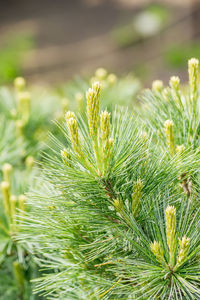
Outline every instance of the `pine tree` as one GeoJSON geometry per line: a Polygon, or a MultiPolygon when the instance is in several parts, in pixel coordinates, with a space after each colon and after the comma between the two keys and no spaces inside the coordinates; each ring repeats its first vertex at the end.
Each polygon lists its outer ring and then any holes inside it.
{"type": "Polygon", "coordinates": [[[69,111],[65,114],[65,121],[58,125],[63,135],[61,139],[52,136],[53,147],[51,153],[46,155],[46,159],[43,165],[43,175],[39,180],[35,189],[30,195],[28,201],[32,208],[32,213],[26,215],[22,240],[31,243],[33,250],[45,256],[44,267],[53,273],[45,273],[38,280],[37,292],[41,292],[49,299],[172,299],[200,299],[199,274],[200,270],[199,185],[199,134],[198,60],[192,59],[189,63],[189,92],[187,88],[181,94],[178,78],[170,79],[171,88],[164,89],[161,81],[154,82],[152,91],[145,92],[144,100],[146,101],[144,117],[139,117],[122,108],[117,108],[111,113],[100,109],[101,87],[100,82],[94,82],[86,94],[87,104],[87,118],[69,111]]]}
{"type": "MultiPolygon", "coordinates": [[[[14,90],[3,87],[0,88],[0,133],[1,137],[0,146],[0,179],[1,183],[0,196],[0,205],[1,209],[0,220],[0,289],[0,298],[17,299],[31,299],[36,298],[32,295],[31,288],[30,279],[36,276],[38,270],[34,262],[39,260],[35,256],[35,261],[33,261],[27,250],[33,246],[30,242],[19,243],[19,234],[23,234],[22,221],[22,217],[27,209],[31,211],[31,207],[27,208],[25,194],[28,190],[29,185],[34,184],[35,180],[39,173],[38,168],[33,168],[35,158],[42,159],[41,150],[49,151],[45,144],[48,136],[47,130],[50,130],[52,134],[59,136],[60,134],[52,120],[53,119],[63,120],[63,113],[67,110],[68,103],[66,99],[62,99],[53,91],[44,92],[42,88],[27,88],[25,78],[19,77],[14,80],[14,90]]],[[[102,77],[102,74],[106,72],[104,69],[98,69],[96,73],[104,86],[105,94],[110,92],[114,96],[117,90],[123,94],[127,93],[129,99],[132,99],[132,94],[138,87],[135,79],[135,84],[131,89],[132,79],[118,80],[114,74],[108,74],[102,77]],[[115,89],[111,87],[115,84],[115,89]]],[[[82,111],[84,106],[84,101],[80,93],[76,94],[77,110],[82,111]]],[[[84,89],[86,82],[82,81],[82,86],[84,89]]]]}

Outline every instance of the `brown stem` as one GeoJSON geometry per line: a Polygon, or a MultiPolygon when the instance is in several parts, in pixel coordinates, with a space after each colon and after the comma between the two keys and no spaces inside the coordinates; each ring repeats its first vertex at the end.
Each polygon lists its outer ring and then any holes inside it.
{"type": "Polygon", "coordinates": [[[107,194],[111,200],[113,200],[117,198],[117,196],[113,188],[111,181],[109,179],[106,181],[104,181],[104,187],[107,193],[107,194]]]}
{"type": "Polygon", "coordinates": [[[188,178],[186,173],[183,173],[180,177],[181,182],[181,186],[183,189],[188,198],[190,198],[190,197],[192,193],[192,181],[188,178]]]}
{"type": "MultiPolygon", "coordinates": [[[[116,199],[117,197],[117,196],[114,190],[111,182],[109,178],[107,181],[103,181],[104,187],[104,188],[106,191],[107,196],[112,200],[116,199]]],[[[120,222],[120,221],[109,216],[107,216],[107,219],[115,223],[119,224],[120,222]]]]}

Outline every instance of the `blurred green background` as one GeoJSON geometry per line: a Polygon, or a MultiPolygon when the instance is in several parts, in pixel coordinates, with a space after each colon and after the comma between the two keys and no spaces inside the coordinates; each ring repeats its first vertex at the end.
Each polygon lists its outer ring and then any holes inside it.
{"type": "Polygon", "coordinates": [[[153,79],[160,77],[165,81],[173,71],[177,73],[184,79],[186,75],[183,70],[184,61],[193,56],[200,57],[200,2],[189,0],[165,0],[161,1],[133,0],[80,0],[66,1],[58,0],[30,1],[20,0],[16,1],[12,0],[7,1],[3,0],[1,4],[0,33],[0,83],[10,83],[17,75],[23,75],[32,83],[50,83],[65,82],[77,75],[91,75],[97,67],[103,67],[118,74],[133,73],[142,79],[147,87],[153,79]]]}

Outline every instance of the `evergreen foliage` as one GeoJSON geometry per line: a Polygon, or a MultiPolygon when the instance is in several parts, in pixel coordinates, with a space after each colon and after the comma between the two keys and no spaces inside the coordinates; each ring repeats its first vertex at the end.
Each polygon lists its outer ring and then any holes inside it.
{"type": "Polygon", "coordinates": [[[26,208],[25,205],[26,198],[24,193],[28,191],[28,187],[33,181],[33,179],[35,172],[32,167],[34,162],[32,156],[27,156],[26,163],[23,163],[23,155],[26,144],[21,136],[18,136],[15,124],[13,121],[5,119],[1,115],[0,122],[1,139],[0,142],[0,167],[1,171],[0,176],[0,241],[0,299],[28,299],[36,299],[36,296],[32,296],[31,286],[29,280],[34,277],[36,277],[37,271],[36,265],[27,250],[28,245],[22,245],[18,243],[17,236],[21,230],[20,227],[22,222],[21,218],[26,208]]]}
{"type": "MultiPolygon", "coordinates": [[[[1,189],[0,196],[0,291],[0,299],[6,299],[35,299],[39,297],[32,295],[32,286],[29,279],[36,277],[38,272],[38,268],[35,262],[38,259],[31,257],[28,252],[28,244],[19,244],[17,237],[21,231],[22,217],[26,209],[26,198],[24,194],[28,191],[29,185],[34,183],[34,178],[39,172],[38,168],[33,168],[34,164],[35,158],[40,158],[39,150],[44,148],[44,141],[39,138],[39,132],[45,136],[53,118],[53,106],[51,106],[51,100],[48,100],[47,108],[45,108],[46,103],[39,104],[39,96],[34,103],[26,89],[26,84],[24,78],[17,78],[15,81],[15,91],[13,92],[6,88],[1,88],[0,93],[0,172],[1,189]]],[[[52,129],[56,127],[53,124],[52,129]]]]}
{"type": "Polygon", "coordinates": [[[49,299],[161,299],[200,299],[200,258],[199,158],[199,84],[198,80],[199,64],[198,59],[190,59],[189,64],[189,86],[182,88],[177,77],[171,77],[170,88],[164,88],[161,81],[154,82],[152,91],[145,91],[143,98],[145,111],[140,118],[124,108],[117,108],[110,113],[101,107],[102,83],[94,81],[86,94],[87,106],[87,114],[78,114],[68,111],[65,115],[65,121],[57,124],[63,136],[57,138],[52,135],[52,150],[45,155],[42,175],[35,187],[27,198],[32,212],[25,215],[21,240],[31,245],[32,255],[43,255],[43,266],[47,271],[37,281],[37,291],[49,299]]]}
{"type": "MultiPolygon", "coordinates": [[[[41,150],[48,152],[47,141],[49,131],[62,140],[64,140],[58,128],[52,120],[58,119],[62,123],[64,113],[67,109],[68,103],[66,99],[62,99],[55,91],[45,91],[41,88],[37,88],[27,89],[25,79],[19,76],[14,82],[15,90],[4,87],[0,87],[0,171],[1,190],[0,195],[0,295],[0,299],[25,299],[30,300],[40,297],[32,294],[32,285],[29,280],[38,276],[39,256],[41,260],[47,261],[46,254],[42,257],[38,252],[31,255],[36,246],[30,241],[19,242],[19,236],[23,235],[22,218],[27,210],[32,213],[32,206],[27,207],[25,194],[28,190],[30,185],[35,185],[35,178],[37,178],[40,172],[38,167],[34,167],[36,159],[42,160],[41,150]]],[[[139,86],[134,78],[136,84],[131,89],[132,79],[126,84],[123,79],[117,79],[114,74],[106,75],[104,86],[105,93],[109,93],[108,82],[110,87],[118,81],[118,89],[111,89],[114,97],[122,90],[122,94],[130,95],[131,102],[132,101],[135,91],[139,86]]],[[[83,110],[84,103],[81,94],[76,95],[77,107],[79,111],[83,110]]],[[[63,161],[71,154],[65,149],[63,149],[63,161]]],[[[87,81],[82,80],[81,83],[83,88],[87,81]]],[[[41,190],[41,185],[40,181],[36,189],[41,190]]],[[[101,74],[103,69],[99,69],[97,73],[101,74]]],[[[38,242],[37,248],[41,247],[38,242]]],[[[71,87],[73,90],[73,83],[71,87]]],[[[44,191],[48,194],[47,190],[44,191]]]]}
{"type": "Polygon", "coordinates": [[[0,138],[1,136],[0,143],[0,166],[1,166],[7,161],[11,162],[12,164],[16,164],[18,161],[18,156],[19,158],[24,147],[22,139],[16,135],[16,130],[15,126],[12,121],[7,120],[5,116],[1,115],[0,116],[0,138]]]}
{"type": "Polygon", "coordinates": [[[67,83],[58,88],[58,93],[62,98],[63,107],[74,110],[80,113],[84,113],[86,110],[87,99],[86,98],[86,92],[92,83],[97,81],[101,83],[102,87],[101,96],[101,101],[102,105],[110,111],[114,108],[116,104],[122,106],[127,106],[132,110],[139,106],[136,98],[141,88],[141,84],[139,80],[130,74],[126,76],[121,77],[117,77],[114,73],[109,73],[106,69],[102,68],[98,68],[93,75],[90,80],[79,77],[70,82],[67,83]]]}
{"type": "Polygon", "coordinates": [[[33,259],[28,253],[28,244],[19,244],[17,237],[21,230],[22,217],[26,209],[26,198],[24,194],[28,189],[29,184],[33,181],[33,172],[30,167],[22,171],[15,169],[9,164],[5,163],[2,168],[3,172],[3,176],[1,184],[0,205],[0,274],[1,272],[0,281],[1,286],[0,293],[0,299],[22,299],[37,299],[32,294],[30,282],[30,278],[36,277],[37,269],[33,259]]]}
{"type": "Polygon", "coordinates": [[[46,92],[42,88],[30,89],[30,92],[23,77],[17,77],[14,82],[15,90],[4,87],[0,87],[0,115],[2,115],[12,122],[15,126],[16,135],[24,142],[24,154],[22,158],[23,159],[30,155],[39,159],[41,150],[47,149],[46,144],[48,136],[47,133],[49,130],[55,134],[56,134],[56,127],[53,122],[61,113],[62,109],[59,97],[53,94],[46,92]]]}

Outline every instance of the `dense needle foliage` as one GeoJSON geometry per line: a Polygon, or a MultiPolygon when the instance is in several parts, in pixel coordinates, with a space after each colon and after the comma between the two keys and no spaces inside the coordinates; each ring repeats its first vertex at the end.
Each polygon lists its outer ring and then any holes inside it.
{"type": "Polygon", "coordinates": [[[16,91],[12,92],[5,88],[1,88],[0,93],[0,167],[1,171],[0,176],[1,183],[0,204],[0,293],[0,299],[35,299],[38,297],[33,295],[30,280],[36,276],[38,272],[36,264],[36,257],[33,259],[28,253],[28,243],[23,245],[18,243],[18,236],[21,231],[22,217],[26,209],[26,199],[25,194],[28,190],[29,185],[34,183],[34,178],[39,171],[35,168],[33,168],[35,157],[40,158],[38,151],[42,146],[42,142],[38,139],[34,139],[34,133],[40,128],[41,132],[52,118],[44,122],[47,115],[46,111],[42,111],[40,107],[37,107],[38,113],[34,110],[34,104],[31,103],[30,95],[25,89],[25,82],[23,78],[17,78],[15,82],[16,91]],[[43,116],[42,120],[39,116],[43,116]]]}
{"type": "Polygon", "coordinates": [[[152,91],[145,91],[143,96],[144,110],[139,117],[123,108],[117,108],[109,114],[101,104],[102,84],[98,81],[93,82],[86,94],[87,106],[86,113],[76,114],[70,111],[66,112],[64,121],[58,124],[61,134],[58,139],[52,135],[52,145],[51,152],[45,155],[42,175],[29,195],[28,200],[31,212],[24,217],[22,242],[30,243],[33,255],[41,254],[44,269],[53,272],[43,274],[37,281],[37,291],[49,299],[168,299],[200,299],[200,259],[199,158],[200,105],[199,100],[199,61],[192,58],[189,62],[189,85],[181,88],[178,76],[170,78],[170,87],[164,88],[162,81],[154,81],[152,91]]]}
{"type": "MultiPolygon", "coordinates": [[[[41,264],[41,259],[47,261],[46,255],[42,256],[40,252],[33,256],[30,251],[34,249],[32,242],[26,241],[20,244],[19,239],[23,234],[22,219],[26,211],[32,214],[32,207],[26,204],[26,194],[30,185],[35,186],[40,172],[39,168],[35,164],[35,160],[42,160],[41,150],[48,154],[47,140],[49,131],[54,135],[63,139],[62,134],[53,120],[58,119],[61,123],[68,106],[74,106],[74,104],[69,102],[64,96],[71,95],[70,91],[74,91],[76,100],[76,109],[81,111],[85,108],[84,98],[81,93],[77,94],[76,82],[68,83],[68,90],[62,95],[55,90],[45,90],[40,87],[27,87],[24,79],[20,77],[14,81],[14,89],[4,87],[0,87],[0,172],[1,189],[0,198],[0,299],[26,299],[28,300],[42,298],[39,296],[33,295],[30,280],[38,276],[39,268],[41,264]]],[[[118,79],[114,74],[107,74],[107,71],[99,68],[95,74],[101,77],[101,81],[104,86],[105,99],[112,101],[113,98],[122,99],[126,94],[126,98],[129,102],[134,100],[135,95],[139,88],[139,84],[137,80],[133,78],[118,79]]],[[[88,86],[88,81],[84,80],[78,80],[82,91],[86,90],[88,86]]],[[[41,190],[40,181],[36,189],[41,190]]],[[[109,105],[109,103],[104,101],[105,105],[109,105]]],[[[37,248],[41,247],[38,242],[37,248]]],[[[44,191],[48,194],[48,190],[44,191]]]]}

